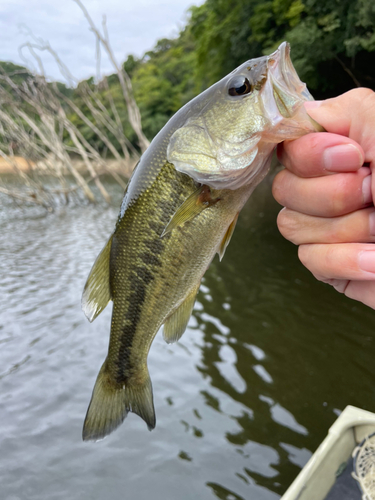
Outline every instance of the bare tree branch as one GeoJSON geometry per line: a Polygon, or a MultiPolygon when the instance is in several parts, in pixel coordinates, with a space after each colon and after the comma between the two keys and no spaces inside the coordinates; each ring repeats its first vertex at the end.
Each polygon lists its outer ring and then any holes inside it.
{"type": "Polygon", "coordinates": [[[141,147],[142,152],[146,150],[149,145],[149,141],[144,134],[142,129],[140,112],[133,96],[132,86],[130,78],[122,66],[120,67],[115,59],[114,54],[110,45],[106,25],[106,20],[103,16],[103,25],[104,37],[96,27],[86,8],[80,0],[74,0],[81,9],[89,24],[93,32],[104,48],[111,62],[117,73],[120,83],[125,101],[127,106],[129,121],[135,132],[138,138],[140,149],[141,147]]]}
{"type": "Polygon", "coordinates": [[[33,203],[48,207],[54,207],[55,195],[64,196],[66,203],[81,190],[90,202],[95,202],[95,196],[88,183],[94,182],[104,200],[109,203],[110,197],[99,176],[108,171],[124,189],[126,184],[120,175],[110,167],[110,162],[95,148],[95,141],[100,142],[122,168],[124,173],[139,159],[139,153],[124,132],[124,127],[110,87],[106,78],[101,79],[101,50],[104,49],[116,71],[127,110],[127,117],[137,137],[140,150],[144,151],[149,143],[142,130],[140,113],[134,97],[130,78],[122,66],[117,63],[110,45],[105,15],[102,22],[102,32],[97,29],[81,0],[74,0],[83,12],[95,37],[96,47],[96,87],[92,88],[87,82],[81,83],[75,91],[89,111],[87,116],[71,97],[60,91],[59,83],[48,83],[40,52],[47,52],[52,55],[61,73],[70,86],[76,86],[78,82],[49,43],[33,35],[29,28],[24,28],[31,40],[21,45],[19,49],[21,56],[25,60],[25,51],[32,58],[39,74],[26,70],[18,70],[8,74],[0,67],[0,158],[15,171],[22,181],[24,192],[1,186],[0,192],[20,201],[33,203]],[[42,176],[46,174],[53,175],[60,184],[61,188],[45,188],[42,176]],[[91,132],[89,141],[84,135],[87,126],[91,132]],[[75,179],[67,181],[67,173],[75,179]],[[19,74],[23,78],[19,84],[19,74]],[[79,117],[79,125],[74,117],[79,117]]]}
{"type": "Polygon", "coordinates": [[[351,70],[345,64],[335,53],[334,56],[334,57],[336,60],[347,74],[350,76],[356,86],[357,87],[361,87],[361,84],[357,79],[351,70]]]}

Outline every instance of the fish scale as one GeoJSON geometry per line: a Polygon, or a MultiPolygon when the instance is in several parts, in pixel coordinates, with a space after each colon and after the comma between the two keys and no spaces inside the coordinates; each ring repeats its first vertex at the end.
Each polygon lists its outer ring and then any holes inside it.
{"type": "MultiPolygon", "coordinates": [[[[113,392],[120,391],[124,397],[119,403],[121,407],[121,418],[110,424],[117,426],[125,417],[128,411],[132,411],[143,417],[149,428],[154,428],[155,422],[151,385],[147,365],[147,357],[152,341],[163,323],[184,301],[192,291],[196,292],[202,277],[223,238],[228,227],[249,196],[249,186],[236,190],[211,190],[212,197],[221,198],[219,202],[203,211],[192,220],[161,238],[162,232],[183,201],[196,191],[197,185],[190,177],[175,170],[174,166],[165,160],[163,166],[154,180],[148,186],[142,178],[143,191],[136,185],[137,199],[130,200],[124,215],[119,217],[112,239],[109,270],[110,287],[113,305],[110,340],[108,354],[98,377],[105,378],[107,388],[113,392]],[[148,396],[147,412],[139,407],[141,403],[133,398],[136,393],[142,397],[148,396]],[[196,246],[203,233],[205,241],[196,246]]],[[[95,408],[92,397],[85,423],[86,430],[102,428],[98,421],[100,413],[96,410],[92,418],[89,411],[95,408]]],[[[86,434],[85,439],[101,439],[104,429],[94,434],[86,434]]]]}
{"type": "Polygon", "coordinates": [[[152,341],[164,318],[160,306],[157,312],[152,311],[152,328],[147,308],[143,305],[149,296],[156,292],[162,293],[161,281],[168,288],[170,270],[162,258],[171,236],[160,239],[161,233],[171,217],[181,203],[195,188],[194,182],[187,176],[176,172],[172,165],[165,163],[157,178],[131,205],[120,219],[113,237],[110,262],[110,267],[117,270],[110,277],[114,307],[111,325],[111,338],[108,359],[108,368],[117,375],[119,383],[126,382],[134,368],[140,362],[138,346],[135,337],[138,324],[148,332],[142,336],[142,344],[147,353],[152,341]],[[163,198],[154,195],[163,191],[163,198]]]}
{"type": "Polygon", "coordinates": [[[283,44],[274,54],[247,62],[182,108],[156,136],[136,167],[124,196],[114,232],[94,264],[86,283],[82,299],[83,310],[90,321],[94,320],[112,299],[113,306],[108,354],[98,374],[84,424],[83,440],[97,440],[103,438],[121,424],[129,411],[138,414],[151,430],[156,424],[152,387],[147,365],[147,356],[153,340],[159,329],[164,324],[163,336],[168,343],[176,342],[185,331],[202,277],[216,253],[222,258],[234,230],[238,215],[254,188],[266,175],[275,144],[316,130],[302,106],[303,102],[311,97],[291,66],[287,44],[283,44]]]}

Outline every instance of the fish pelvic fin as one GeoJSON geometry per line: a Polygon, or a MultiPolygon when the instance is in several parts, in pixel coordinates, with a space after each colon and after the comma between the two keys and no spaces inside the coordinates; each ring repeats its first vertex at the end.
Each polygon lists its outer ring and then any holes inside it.
{"type": "Polygon", "coordinates": [[[141,371],[128,382],[123,384],[115,382],[108,371],[106,365],[105,361],[98,375],[87,412],[83,428],[82,437],[84,441],[97,441],[102,439],[115,430],[125,419],[129,411],[133,412],[140,416],[146,423],[150,431],[155,427],[156,423],[155,412],[154,408],[152,386],[148,371],[146,364],[141,371]]]}
{"type": "Polygon", "coordinates": [[[226,249],[229,244],[235,228],[238,219],[239,213],[239,211],[229,226],[220,245],[218,252],[220,261],[223,259],[226,249]]]}
{"type": "Polygon", "coordinates": [[[81,302],[82,309],[90,322],[91,322],[104,310],[111,298],[109,275],[110,266],[109,261],[113,235],[112,235],[103,249],[97,258],[91,270],[86,282],[83,292],[81,302]]]}
{"type": "Polygon", "coordinates": [[[221,198],[213,199],[211,196],[211,191],[208,185],[203,185],[194,191],[182,204],[176,211],[162,233],[161,238],[177,227],[191,220],[207,208],[218,202],[221,198]]]}
{"type": "Polygon", "coordinates": [[[163,332],[163,336],[164,340],[168,343],[174,343],[178,341],[181,337],[185,331],[190,317],[191,316],[197,293],[199,289],[200,283],[199,283],[182,303],[166,320],[164,324],[163,332]]]}

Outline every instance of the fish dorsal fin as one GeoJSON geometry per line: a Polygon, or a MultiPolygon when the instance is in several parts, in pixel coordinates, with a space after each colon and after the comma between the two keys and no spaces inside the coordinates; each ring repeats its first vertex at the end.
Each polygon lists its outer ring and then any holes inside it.
{"type": "Polygon", "coordinates": [[[199,214],[205,209],[216,203],[220,199],[211,199],[211,191],[209,187],[205,185],[203,185],[193,192],[182,204],[177,210],[164,230],[161,236],[162,237],[177,227],[182,225],[186,222],[191,220],[199,214]]]}
{"type": "Polygon", "coordinates": [[[190,317],[192,313],[193,308],[200,283],[199,283],[197,287],[193,289],[193,290],[184,301],[166,320],[164,324],[163,336],[164,340],[168,343],[174,343],[178,341],[181,337],[185,331],[190,317]]]}
{"type": "Polygon", "coordinates": [[[220,261],[221,261],[225,253],[227,246],[228,246],[232,236],[238,219],[239,213],[237,213],[235,217],[229,226],[220,245],[218,252],[220,261]]]}
{"type": "Polygon", "coordinates": [[[92,322],[105,308],[111,299],[111,295],[109,277],[109,261],[113,235],[112,235],[103,249],[97,258],[91,270],[86,282],[82,296],[81,303],[82,309],[90,322],[92,322]]]}

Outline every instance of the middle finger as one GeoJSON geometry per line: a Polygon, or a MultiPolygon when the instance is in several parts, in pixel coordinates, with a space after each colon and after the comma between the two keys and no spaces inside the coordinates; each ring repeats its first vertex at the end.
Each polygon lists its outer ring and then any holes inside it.
{"type": "Polygon", "coordinates": [[[368,206],[372,202],[371,189],[371,170],[367,167],[361,167],[357,172],[353,173],[336,174],[328,176],[311,178],[300,178],[287,170],[283,170],[277,174],[274,180],[272,190],[274,198],[282,205],[295,211],[310,215],[322,217],[334,217],[347,214],[368,206]]]}

